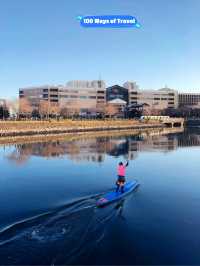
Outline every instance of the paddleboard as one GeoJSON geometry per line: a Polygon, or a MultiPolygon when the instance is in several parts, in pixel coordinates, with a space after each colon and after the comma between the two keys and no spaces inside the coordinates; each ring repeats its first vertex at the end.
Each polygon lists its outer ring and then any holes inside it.
{"type": "Polygon", "coordinates": [[[139,184],[137,180],[133,180],[126,183],[124,187],[124,193],[118,192],[116,192],[116,188],[112,191],[107,193],[100,198],[96,203],[97,206],[99,207],[104,206],[111,203],[119,200],[123,198],[128,194],[134,190],[139,184]]]}

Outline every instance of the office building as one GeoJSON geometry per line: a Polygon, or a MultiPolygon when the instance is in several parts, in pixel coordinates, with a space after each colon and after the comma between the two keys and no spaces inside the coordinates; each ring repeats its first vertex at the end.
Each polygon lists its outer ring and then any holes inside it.
{"type": "Polygon", "coordinates": [[[200,108],[200,93],[179,93],[178,96],[179,107],[183,107],[200,108]]]}
{"type": "Polygon", "coordinates": [[[58,103],[58,95],[59,87],[57,86],[53,86],[48,85],[44,86],[36,87],[31,87],[23,88],[19,89],[19,99],[26,99],[34,109],[35,106],[35,108],[39,107],[40,102],[43,100],[51,102],[58,103]]]}
{"type": "Polygon", "coordinates": [[[91,113],[99,112],[103,112],[106,102],[106,97],[105,82],[101,80],[87,81],[82,81],[76,80],[78,81],[69,81],[63,88],[59,89],[59,104],[61,108],[68,108],[72,110],[76,110],[80,113],[85,112],[93,112],[91,113]]]}
{"type": "Polygon", "coordinates": [[[104,81],[99,80],[89,81],[82,81],[76,80],[78,81],[70,81],[65,85],[60,85],[56,86],[54,85],[50,85],[35,87],[21,88],[19,91],[19,99],[25,99],[29,102],[30,106],[34,109],[38,109],[42,101],[47,101],[51,105],[57,105],[60,109],[64,108],[68,109],[72,112],[99,112],[103,111],[106,101],[105,85],[104,81]]]}
{"type": "Polygon", "coordinates": [[[178,106],[178,92],[169,88],[166,87],[159,90],[143,90],[139,89],[139,86],[134,82],[127,82],[122,86],[128,90],[129,100],[129,104],[146,104],[148,105],[150,109],[154,109],[161,110],[168,108],[177,108],[178,106]]]}
{"type": "Polygon", "coordinates": [[[200,105],[200,94],[190,94],[182,93],[178,95],[177,91],[166,87],[159,90],[144,90],[140,89],[136,82],[125,82],[122,86],[116,85],[106,88],[105,82],[101,80],[94,80],[90,81],[84,80],[72,80],[63,85],[48,85],[36,87],[21,88],[19,91],[19,99],[26,99],[30,104],[33,109],[38,109],[42,101],[47,101],[50,105],[59,107],[59,109],[66,109],[71,113],[100,113],[105,112],[106,103],[111,102],[114,100],[123,101],[123,107],[125,103],[130,106],[147,104],[146,105],[149,109],[160,110],[171,108],[176,108],[184,106],[196,106],[200,105]]]}

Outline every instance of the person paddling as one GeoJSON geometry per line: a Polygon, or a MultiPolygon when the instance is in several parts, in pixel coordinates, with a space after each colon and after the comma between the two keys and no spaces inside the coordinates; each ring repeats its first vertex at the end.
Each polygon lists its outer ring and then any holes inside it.
{"type": "Polygon", "coordinates": [[[126,181],[125,176],[125,174],[126,168],[129,164],[128,160],[126,164],[124,164],[121,162],[119,163],[117,171],[118,177],[116,184],[117,185],[116,192],[118,192],[120,188],[122,194],[123,192],[124,194],[124,186],[126,181]]]}

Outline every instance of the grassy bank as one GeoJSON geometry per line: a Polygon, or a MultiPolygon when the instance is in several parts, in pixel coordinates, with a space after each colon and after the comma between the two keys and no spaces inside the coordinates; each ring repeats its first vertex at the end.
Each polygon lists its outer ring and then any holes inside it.
{"type": "Polygon", "coordinates": [[[141,122],[134,120],[66,120],[58,121],[53,120],[49,121],[0,121],[0,137],[12,137],[23,136],[46,135],[50,135],[70,133],[83,132],[111,130],[118,130],[137,129],[162,127],[162,124],[155,122],[147,123],[141,122]]]}

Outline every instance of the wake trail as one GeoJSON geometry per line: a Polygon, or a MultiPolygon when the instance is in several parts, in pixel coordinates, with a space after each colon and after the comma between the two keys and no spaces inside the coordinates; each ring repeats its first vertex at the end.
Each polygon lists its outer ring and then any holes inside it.
{"type": "Polygon", "coordinates": [[[75,200],[66,203],[60,206],[59,206],[52,210],[24,219],[8,225],[0,229],[0,246],[4,245],[10,241],[17,239],[20,235],[22,233],[27,229],[35,226],[36,225],[41,226],[47,224],[50,226],[52,222],[52,225],[57,219],[67,218],[67,216],[73,215],[73,213],[91,208],[95,208],[95,201],[104,193],[99,193],[101,194],[95,194],[90,196],[79,198],[75,200]]]}
{"type": "Polygon", "coordinates": [[[103,193],[85,197],[79,198],[38,215],[16,222],[5,227],[0,230],[0,254],[1,262],[5,265],[31,265],[43,264],[53,265],[73,262],[78,256],[94,248],[99,242],[103,240],[105,234],[106,228],[111,220],[115,217],[118,211],[116,207],[110,206],[104,209],[100,209],[96,207],[96,201],[103,193]]]}

